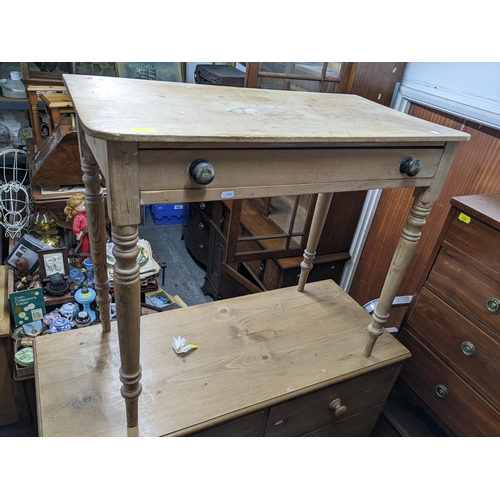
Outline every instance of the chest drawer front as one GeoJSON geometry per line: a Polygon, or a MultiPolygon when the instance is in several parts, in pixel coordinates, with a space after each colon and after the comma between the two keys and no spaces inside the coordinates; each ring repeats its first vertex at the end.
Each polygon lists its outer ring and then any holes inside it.
{"type": "Polygon", "coordinates": [[[435,351],[472,385],[482,393],[486,395],[500,407],[500,344],[473,324],[424,287],[408,319],[408,325],[429,343],[435,351]]]}
{"type": "Polygon", "coordinates": [[[204,235],[208,238],[210,234],[210,219],[204,213],[199,211],[195,209],[190,211],[190,216],[188,222],[192,228],[194,232],[201,235],[205,234],[204,235]]]}
{"type": "Polygon", "coordinates": [[[260,411],[231,421],[192,435],[195,437],[258,437],[260,433],[260,430],[264,415],[264,411],[260,411]]]}
{"type": "Polygon", "coordinates": [[[311,433],[305,435],[305,437],[350,437],[354,436],[359,437],[369,437],[376,424],[382,410],[383,406],[381,405],[350,418],[320,429],[311,433]]]}
{"type": "Polygon", "coordinates": [[[206,201],[208,202],[198,202],[194,203],[194,202],[190,204],[192,206],[189,208],[193,209],[193,208],[198,211],[202,214],[209,218],[211,218],[210,217],[212,213],[212,208],[213,202],[212,202],[206,201]]]}
{"type": "Polygon", "coordinates": [[[500,255],[499,234],[498,230],[473,217],[469,219],[463,217],[463,211],[458,210],[446,234],[445,241],[459,249],[468,255],[481,262],[490,268],[500,273],[500,255]],[[458,218],[460,217],[464,218],[468,223],[458,218]]]}
{"type": "Polygon", "coordinates": [[[412,354],[411,358],[405,362],[401,371],[401,377],[453,432],[459,436],[500,436],[500,414],[451,369],[404,328],[399,337],[400,342],[407,347],[412,354]],[[444,397],[439,397],[438,392],[444,397]]]}
{"type": "Polygon", "coordinates": [[[209,245],[209,238],[205,234],[201,234],[197,232],[186,222],[183,227],[183,236],[186,247],[190,252],[194,258],[206,267],[208,263],[209,245]]]}
{"type": "Polygon", "coordinates": [[[442,247],[426,283],[433,291],[449,299],[469,313],[494,331],[500,334],[500,313],[493,313],[488,310],[487,305],[488,301],[493,298],[500,300],[500,284],[494,275],[489,276],[474,268],[469,261],[463,259],[446,249],[442,247]]]}
{"type": "Polygon", "coordinates": [[[401,365],[399,363],[372,372],[353,379],[327,388],[271,408],[265,434],[267,436],[301,436],[337,423],[383,403],[392,387],[401,365]],[[345,406],[345,411],[336,417],[335,410],[330,409],[330,403],[340,398],[340,406],[345,406]]]}

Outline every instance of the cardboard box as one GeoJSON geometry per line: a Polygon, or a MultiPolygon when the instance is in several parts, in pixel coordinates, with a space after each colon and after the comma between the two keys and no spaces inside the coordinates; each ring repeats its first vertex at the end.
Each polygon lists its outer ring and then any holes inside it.
{"type": "Polygon", "coordinates": [[[172,309],[179,307],[187,307],[187,306],[178,295],[173,296],[169,294],[163,290],[159,290],[151,292],[145,292],[145,304],[150,307],[152,306],[159,309],[159,311],[164,311],[172,309]],[[160,307],[155,304],[148,299],[154,298],[156,299],[161,297],[165,299],[165,303],[160,307]]]}

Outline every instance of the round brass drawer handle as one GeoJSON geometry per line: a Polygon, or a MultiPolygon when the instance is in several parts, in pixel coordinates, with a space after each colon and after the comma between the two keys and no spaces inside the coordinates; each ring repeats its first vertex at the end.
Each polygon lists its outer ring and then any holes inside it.
{"type": "Polygon", "coordinates": [[[492,313],[493,314],[498,314],[500,311],[500,300],[494,297],[487,299],[486,306],[488,310],[488,311],[492,313]]]}
{"type": "Polygon", "coordinates": [[[341,402],[340,398],[336,398],[330,403],[329,408],[333,411],[335,412],[335,417],[339,417],[347,412],[347,407],[341,404],[341,402]]]}
{"type": "Polygon", "coordinates": [[[474,345],[470,342],[466,341],[461,344],[461,349],[464,355],[468,357],[474,357],[476,354],[476,349],[474,345]]]}
{"type": "Polygon", "coordinates": [[[435,389],[435,391],[438,396],[439,397],[443,399],[447,397],[448,396],[448,392],[447,388],[443,385],[442,384],[438,384],[435,389]]]}

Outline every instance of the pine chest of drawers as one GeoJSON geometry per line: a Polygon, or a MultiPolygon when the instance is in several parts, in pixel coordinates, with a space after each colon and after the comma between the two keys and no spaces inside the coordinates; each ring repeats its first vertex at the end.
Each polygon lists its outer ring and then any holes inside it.
{"type": "Polygon", "coordinates": [[[422,288],[413,301],[403,323],[399,340],[412,352],[412,357],[403,367],[401,377],[418,395],[454,434],[461,436],[500,436],[500,194],[455,197],[451,200],[452,207],[439,244],[433,256],[433,261],[422,288]]]}

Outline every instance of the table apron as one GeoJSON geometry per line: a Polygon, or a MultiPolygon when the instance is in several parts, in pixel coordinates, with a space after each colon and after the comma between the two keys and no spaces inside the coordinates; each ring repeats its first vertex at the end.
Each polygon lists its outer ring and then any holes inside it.
{"type": "Polygon", "coordinates": [[[363,190],[381,188],[421,187],[430,185],[437,170],[443,153],[443,148],[373,148],[353,149],[349,148],[277,150],[247,149],[219,150],[139,150],[139,184],[141,204],[203,201],[234,198],[239,199],[268,196],[363,190]],[[201,158],[215,167],[215,178],[209,185],[203,186],[197,184],[189,177],[188,170],[191,162],[201,158]],[[407,155],[421,160],[423,169],[413,178],[399,172],[399,165],[407,155]]]}

